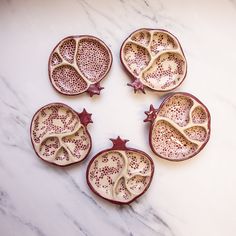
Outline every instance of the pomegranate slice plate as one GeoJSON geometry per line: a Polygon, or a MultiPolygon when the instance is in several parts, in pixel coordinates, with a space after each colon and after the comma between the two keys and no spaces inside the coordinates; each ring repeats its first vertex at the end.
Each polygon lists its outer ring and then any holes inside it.
{"type": "Polygon", "coordinates": [[[87,113],[85,109],[80,113],[75,112],[73,109],[66,105],[61,103],[51,103],[41,108],[37,111],[32,119],[30,132],[31,134],[31,139],[33,147],[37,155],[42,159],[46,161],[60,166],[64,166],[79,162],[86,158],[89,153],[91,149],[92,144],[90,135],[87,130],[87,125],[92,122],[91,118],[91,114],[87,113]]]}
{"type": "Polygon", "coordinates": [[[49,58],[48,68],[49,72],[49,77],[52,84],[55,89],[61,93],[67,95],[77,95],[86,92],[91,96],[95,94],[99,95],[102,88],[99,82],[106,76],[109,71],[111,67],[112,61],[112,55],[110,50],[103,41],[93,36],[85,35],[79,36],[70,36],[60,41],[53,50],[49,58]]]}
{"type": "Polygon", "coordinates": [[[113,147],[109,149],[100,152],[95,156],[93,157],[88,166],[87,171],[87,182],[92,191],[101,197],[113,203],[120,204],[126,204],[130,203],[143,194],[148,188],[152,180],[153,175],[154,171],[154,165],[152,159],[145,153],[139,150],[131,148],[126,147],[126,142],[129,140],[123,140],[119,137],[116,139],[110,139],[113,143],[113,147]]]}
{"type": "Polygon", "coordinates": [[[201,150],[202,150],[208,141],[210,136],[210,114],[206,106],[195,97],[188,93],[174,93],[165,99],[160,106],[159,109],[155,109],[151,104],[149,111],[145,112],[147,118],[143,121],[152,123],[150,127],[149,139],[150,145],[154,153],[158,155],[159,157],[173,161],[180,161],[188,159],[196,155],[201,150]]]}
{"type": "Polygon", "coordinates": [[[126,70],[131,76],[133,79],[132,83],[128,84],[128,85],[133,87],[135,92],[140,90],[145,94],[144,88],[145,86],[155,91],[164,92],[172,90],[179,86],[185,78],[187,70],[187,66],[186,59],[180,44],[176,37],[167,31],[159,29],[139,29],[131,34],[124,42],[121,47],[120,54],[120,58],[123,65],[126,70]]]}

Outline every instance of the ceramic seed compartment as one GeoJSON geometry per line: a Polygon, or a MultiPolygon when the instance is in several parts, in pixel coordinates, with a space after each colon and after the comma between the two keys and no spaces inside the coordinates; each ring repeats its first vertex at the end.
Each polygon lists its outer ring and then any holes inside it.
{"type": "Polygon", "coordinates": [[[59,92],[66,95],[77,95],[86,92],[91,96],[95,94],[99,95],[102,88],[99,82],[106,76],[109,71],[111,67],[112,61],[112,55],[110,49],[106,45],[106,44],[99,39],[93,36],[83,35],[85,36],[71,36],[64,39],[59,42],[52,52],[49,59],[49,63],[48,67],[50,80],[55,89],[59,92]]]}
{"type": "Polygon", "coordinates": [[[32,120],[31,127],[31,138],[32,144],[37,155],[42,159],[46,161],[60,166],[64,166],[79,162],[86,158],[90,151],[92,144],[91,138],[86,126],[93,121],[91,119],[91,114],[87,113],[85,109],[80,113],[75,112],[73,109],[64,104],[60,103],[53,103],[45,106],[38,110],[35,114],[32,120]]]}
{"type": "Polygon", "coordinates": [[[174,93],[165,99],[158,109],[156,109],[151,105],[149,111],[144,113],[148,116],[144,121],[147,122],[147,121],[151,122],[149,138],[150,145],[154,153],[163,158],[174,161],[181,161],[195,156],[200,150],[204,148],[210,137],[210,115],[208,110],[205,105],[192,95],[187,93],[174,93]]]}
{"type": "Polygon", "coordinates": [[[153,175],[154,171],[154,165],[152,159],[145,153],[139,150],[134,149],[126,147],[126,142],[129,140],[122,140],[119,136],[116,140],[111,139],[113,143],[113,148],[105,150],[97,154],[90,162],[87,169],[87,180],[88,184],[92,191],[101,197],[105,199],[114,203],[121,204],[127,204],[133,201],[144,193],[148,188],[152,180],[153,175]]]}
{"type": "Polygon", "coordinates": [[[183,51],[179,42],[175,36],[165,30],[155,29],[140,29],[131,34],[124,42],[121,48],[120,53],[121,62],[127,71],[131,76],[133,80],[129,85],[133,87],[135,92],[139,90],[144,91],[144,86],[156,91],[163,92],[172,90],[179,86],[183,81],[186,75],[187,69],[187,63],[183,51]]]}

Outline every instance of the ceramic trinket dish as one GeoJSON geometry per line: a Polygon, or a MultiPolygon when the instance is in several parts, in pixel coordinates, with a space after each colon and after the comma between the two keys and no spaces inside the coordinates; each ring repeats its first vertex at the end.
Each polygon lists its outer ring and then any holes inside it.
{"type": "Polygon", "coordinates": [[[149,111],[144,113],[148,116],[144,121],[147,122],[151,122],[149,136],[149,140],[151,148],[155,154],[162,158],[174,161],[180,161],[188,159],[194,156],[202,150],[208,141],[210,136],[210,113],[204,104],[191,94],[178,92],[179,93],[173,93],[164,100],[158,109],[156,109],[151,105],[149,111]]]}
{"type": "Polygon", "coordinates": [[[151,158],[145,153],[139,150],[127,147],[125,143],[129,140],[123,140],[119,137],[116,139],[110,139],[113,143],[113,147],[109,149],[103,150],[93,157],[88,166],[87,171],[87,182],[92,191],[99,196],[113,203],[120,204],[129,204],[137,198],[141,196],[147,190],[151,183],[154,171],[154,164],[151,158]]]}
{"type": "Polygon", "coordinates": [[[81,161],[85,159],[91,150],[92,142],[90,135],[87,129],[87,124],[92,123],[91,116],[85,109],[80,113],[78,113],[68,106],[64,104],[60,103],[51,103],[39,109],[35,114],[32,119],[30,131],[31,139],[33,147],[37,155],[43,160],[56,165],[61,166],[65,166],[73,164],[81,161]]]}
{"type": "Polygon", "coordinates": [[[110,69],[112,64],[112,55],[110,50],[103,41],[93,36],[87,35],[82,35],[80,36],[70,36],[60,41],[53,50],[49,58],[48,68],[50,81],[55,89],[59,92],[65,95],[77,95],[86,92],[91,96],[95,94],[99,95],[101,89],[104,89],[100,85],[100,81],[106,76],[110,69]]]}
{"type": "Polygon", "coordinates": [[[128,85],[133,87],[135,92],[140,90],[145,94],[144,88],[146,87],[159,92],[164,92],[172,90],[179,86],[185,78],[187,70],[187,62],[180,44],[176,37],[167,31],[160,29],[139,29],[131,34],[123,43],[120,50],[120,59],[125,69],[132,78],[132,82],[128,84],[128,85]]]}

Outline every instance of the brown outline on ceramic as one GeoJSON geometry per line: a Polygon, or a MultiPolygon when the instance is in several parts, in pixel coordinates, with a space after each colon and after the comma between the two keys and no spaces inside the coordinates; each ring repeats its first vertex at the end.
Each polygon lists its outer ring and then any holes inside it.
{"type": "MultiPolygon", "coordinates": [[[[60,91],[53,85],[51,76],[50,75],[50,60],[56,48],[60,45],[62,41],[69,39],[71,39],[85,37],[97,40],[98,42],[102,43],[102,44],[107,50],[110,57],[110,65],[107,71],[101,79],[93,85],[97,85],[96,84],[99,86],[101,85],[99,84],[107,75],[110,71],[113,63],[113,58],[111,50],[104,41],[97,37],[92,35],[70,35],[60,40],[55,47],[54,47],[49,56],[48,63],[48,76],[51,84],[54,89],[58,92],[63,95],[70,96],[77,96],[79,95],[87,92],[89,88],[85,91],[81,93],[73,94],[68,94],[60,91]]],[[[102,86],[100,90],[105,89],[102,86]]],[[[99,95],[101,94],[96,94],[99,95]]],[[[76,51],[75,53],[77,53],[76,51]]],[[[92,97],[91,95],[90,97],[92,97]]]]}
{"type": "Polygon", "coordinates": [[[91,144],[87,154],[83,159],[77,162],[71,163],[64,165],[60,165],[53,162],[50,162],[46,160],[41,158],[39,154],[37,153],[33,143],[32,137],[31,135],[32,131],[32,127],[33,121],[36,115],[41,110],[49,105],[61,105],[66,107],[74,112],[78,117],[81,122],[79,115],[80,113],[75,111],[74,109],[67,105],[63,103],[59,102],[53,102],[46,105],[45,105],[37,110],[34,114],[31,121],[30,128],[30,135],[31,143],[36,154],[40,160],[45,161],[45,162],[55,166],[64,167],[70,166],[81,162],[85,160],[88,156],[89,155],[92,148],[92,139],[90,134],[87,128],[87,125],[84,125],[85,130],[87,133],[91,144]]]}
{"type": "Polygon", "coordinates": [[[193,95],[189,93],[185,92],[175,92],[170,94],[163,100],[158,109],[156,109],[156,116],[157,118],[158,114],[167,101],[168,100],[173,96],[178,95],[182,95],[190,97],[192,99],[196,100],[199,104],[203,106],[206,111],[207,115],[208,123],[208,129],[209,131],[206,139],[203,143],[201,147],[194,153],[188,157],[183,159],[172,159],[164,157],[159,154],[157,154],[152,145],[151,138],[153,128],[153,124],[155,119],[152,121],[149,130],[149,144],[154,154],[163,159],[175,162],[179,162],[187,160],[197,155],[205,146],[208,142],[210,138],[211,130],[211,116],[209,111],[207,107],[197,98],[193,95]]]}
{"type": "MultiPolygon", "coordinates": [[[[165,32],[169,34],[177,41],[182,52],[183,56],[185,60],[186,66],[185,74],[182,79],[180,83],[175,87],[171,89],[167,90],[156,90],[147,86],[143,84],[144,87],[151,90],[151,91],[162,92],[164,93],[167,92],[171,91],[177,88],[182,84],[185,79],[187,75],[188,67],[188,65],[184,52],[180,43],[176,36],[175,36],[171,33],[168,31],[163,29],[145,28],[140,28],[131,33],[123,42],[120,49],[120,58],[121,64],[122,64],[124,68],[126,73],[130,76],[132,84],[135,80],[139,80],[139,78],[138,78],[131,73],[127,68],[125,64],[122,59],[122,49],[126,41],[134,34],[139,31],[145,30],[147,31],[154,30],[161,31],[165,32]]],[[[129,83],[126,84],[129,86],[129,83]]],[[[145,93],[144,91],[143,93],[145,93]]]]}
{"type": "MultiPolygon", "coordinates": [[[[89,162],[86,172],[86,180],[88,185],[92,191],[94,193],[98,196],[105,200],[106,200],[114,204],[121,205],[127,205],[131,203],[144,194],[148,189],[149,188],[152,181],[155,170],[154,163],[151,157],[146,153],[140,150],[132,148],[126,147],[126,143],[125,143],[123,148],[121,147],[116,147],[114,150],[114,147],[108,148],[110,149],[105,149],[96,154],[89,162]],[[114,151],[116,150],[125,150],[132,151],[140,153],[148,158],[150,162],[151,166],[151,171],[150,180],[149,182],[142,193],[138,195],[134,198],[131,200],[127,202],[123,202],[114,200],[108,199],[102,196],[94,189],[89,180],[89,173],[90,167],[95,159],[104,152],[114,151]]],[[[127,142],[130,140],[126,140],[127,142]]],[[[120,138],[120,136],[117,137],[120,138]]]]}

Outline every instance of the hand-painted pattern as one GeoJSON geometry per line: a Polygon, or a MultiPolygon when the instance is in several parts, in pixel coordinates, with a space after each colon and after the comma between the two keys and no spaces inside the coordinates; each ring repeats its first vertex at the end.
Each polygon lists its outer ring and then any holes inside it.
{"type": "Polygon", "coordinates": [[[151,121],[152,123],[150,134],[150,144],[153,150],[157,155],[166,159],[177,161],[187,159],[197,154],[205,145],[209,139],[210,131],[210,116],[206,107],[192,95],[185,93],[176,93],[164,101],[158,110],[154,109],[151,105],[150,111],[146,113],[148,117],[145,121],[151,121]]]}
{"type": "Polygon", "coordinates": [[[85,126],[81,122],[79,117],[77,113],[70,108],[62,104],[49,104],[38,111],[35,115],[32,121],[31,128],[31,136],[32,142],[36,152],[42,159],[55,164],[60,165],[66,165],[81,161],[86,157],[90,149],[91,144],[90,139],[85,126]]]}
{"type": "Polygon", "coordinates": [[[49,73],[50,79],[54,87],[60,92],[67,95],[76,95],[87,91],[91,96],[95,94],[100,94],[101,87],[100,87],[99,83],[106,75],[110,69],[112,61],[112,56],[110,51],[106,45],[99,39],[92,36],[72,36],[64,39],[56,46],[50,56],[49,61],[49,73]]]}
{"type": "Polygon", "coordinates": [[[132,76],[134,79],[130,86],[134,87],[135,93],[138,89],[144,91],[144,85],[156,91],[168,91],[173,89],[180,85],[180,83],[184,80],[186,73],[186,60],[180,45],[177,39],[173,35],[166,31],[162,30],[141,29],[130,35],[123,44],[121,48],[121,60],[124,66],[132,76]]]}

